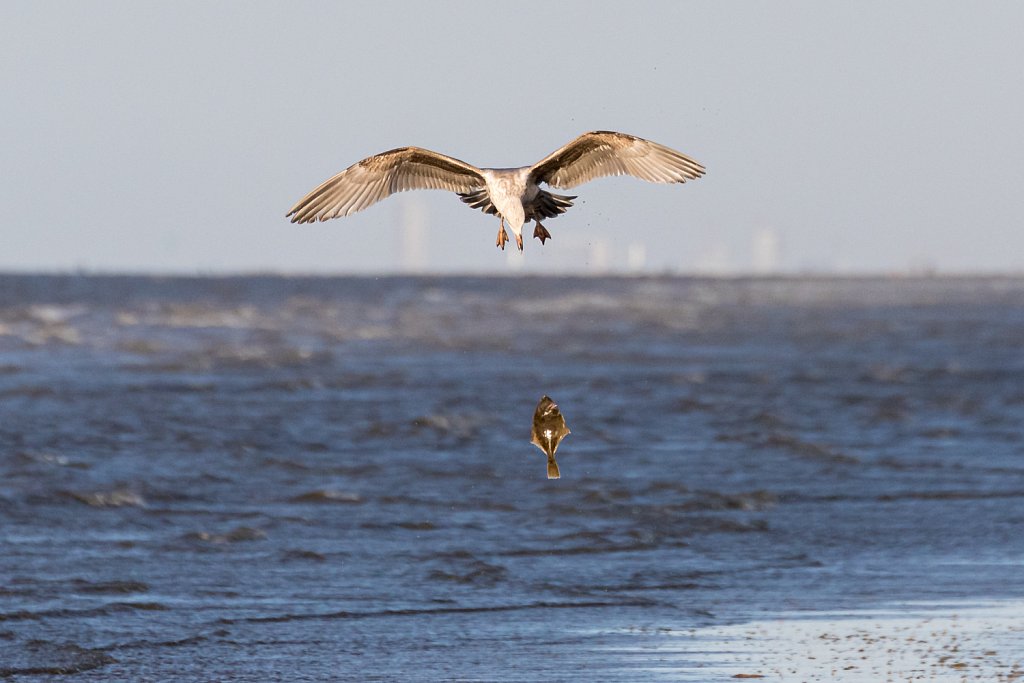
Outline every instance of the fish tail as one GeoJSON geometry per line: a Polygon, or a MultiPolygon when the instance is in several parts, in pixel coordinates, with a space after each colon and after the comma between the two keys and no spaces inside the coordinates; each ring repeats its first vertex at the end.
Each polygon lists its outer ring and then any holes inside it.
{"type": "Polygon", "coordinates": [[[560,471],[554,456],[549,456],[547,464],[547,475],[548,479],[560,479],[560,471]]]}

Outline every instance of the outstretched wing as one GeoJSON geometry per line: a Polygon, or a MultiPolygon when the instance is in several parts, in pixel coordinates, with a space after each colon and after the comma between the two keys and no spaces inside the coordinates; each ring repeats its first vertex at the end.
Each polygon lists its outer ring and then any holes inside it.
{"type": "Polygon", "coordinates": [[[418,147],[403,147],[370,157],[355,164],[324,182],[296,203],[287,214],[293,223],[305,223],[346,216],[364,209],[396,192],[419,189],[440,189],[465,193],[486,185],[479,169],[458,159],[418,147]]]}
{"type": "Polygon", "coordinates": [[[660,183],[681,183],[701,177],[705,172],[704,166],[686,155],[659,144],[631,135],[608,131],[596,131],[583,134],[536,164],[531,169],[531,178],[536,182],[543,182],[555,188],[564,189],[572,188],[600,177],[623,175],[630,175],[646,181],[660,183]]]}
{"type": "Polygon", "coordinates": [[[486,214],[497,215],[497,210],[490,198],[487,187],[483,187],[469,193],[460,193],[461,200],[472,208],[478,208],[486,214]]]}

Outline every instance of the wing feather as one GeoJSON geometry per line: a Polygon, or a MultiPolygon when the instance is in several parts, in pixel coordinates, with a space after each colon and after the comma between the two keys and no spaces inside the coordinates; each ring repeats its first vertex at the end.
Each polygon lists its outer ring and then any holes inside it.
{"type": "Polygon", "coordinates": [[[486,185],[479,169],[458,159],[418,147],[404,147],[376,155],[360,161],[322,183],[295,204],[287,214],[295,224],[326,220],[358,212],[397,192],[419,189],[439,189],[462,193],[471,192],[486,185]]]}
{"type": "Polygon", "coordinates": [[[630,175],[646,181],[658,183],[681,183],[701,177],[705,172],[704,166],[690,157],[665,146],[631,135],[608,131],[594,131],[582,135],[540,161],[531,168],[531,178],[536,182],[543,182],[555,188],[564,189],[572,188],[600,177],[619,175],[630,175]]]}

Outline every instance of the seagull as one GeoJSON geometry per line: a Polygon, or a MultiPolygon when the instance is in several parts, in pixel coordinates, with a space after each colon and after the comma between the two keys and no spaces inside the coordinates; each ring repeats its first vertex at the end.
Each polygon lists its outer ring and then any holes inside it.
{"type": "Polygon", "coordinates": [[[292,223],[309,223],[350,215],[366,208],[397,192],[419,189],[440,189],[456,192],[469,207],[500,217],[496,245],[503,250],[508,239],[505,224],[513,231],[519,251],[523,250],[522,227],[531,220],[535,222],[534,236],[544,244],[552,236],[539,220],[557,217],[573,205],[574,196],[556,194],[540,188],[541,183],[557,189],[569,189],[600,177],[628,175],[653,183],[682,183],[704,176],[705,167],[690,157],[660,144],[624,133],[608,131],[594,131],[583,134],[533,165],[519,168],[479,168],[455,158],[419,147],[402,147],[366,158],[325,181],[296,203],[287,214],[292,223]]]}

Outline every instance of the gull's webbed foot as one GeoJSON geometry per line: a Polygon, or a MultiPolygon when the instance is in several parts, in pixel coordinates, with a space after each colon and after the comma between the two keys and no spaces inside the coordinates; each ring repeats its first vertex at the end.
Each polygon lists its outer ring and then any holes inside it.
{"type": "Polygon", "coordinates": [[[499,230],[497,234],[496,246],[503,250],[504,250],[505,244],[509,239],[502,220],[500,224],[499,230]]]}
{"type": "Polygon", "coordinates": [[[515,236],[518,249],[521,253],[523,251],[524,247],[522,235],[519,233],[515,233],[515,236]]]}
{"type": "Polygon", "coordinates": [[[547,229],[538,221],[536,221],[535,228],[533,236],[541,240],[544,245],[547,239],[551,239],[551,235],[547,229]]]}

